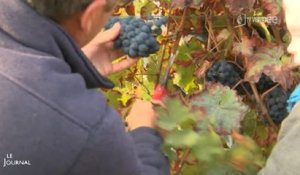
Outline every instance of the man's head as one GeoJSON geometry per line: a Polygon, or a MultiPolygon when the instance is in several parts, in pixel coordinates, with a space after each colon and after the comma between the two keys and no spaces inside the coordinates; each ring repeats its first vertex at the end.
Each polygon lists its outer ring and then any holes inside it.
{"type": "Polygon", "coordinates": [[[45,16],[55,21],[63,27],[78,43],[82,46],[88,43],[100,30],[105,24],[111,14],[114,7],[116,3],[116,0],[26,0],[30,6],[37,11],[40,15],[45,16]]]}
{"type": "Polygon", "coordinates": [[[294,54],[295,58],[296,59],[294,59],[297,64],[300,64],[300,30],[299,15],[298,16],[299,13],[300,1],[296,0],[283,0],[284,5],[285,9],[285,13],[287,26],[292,37],[292,40],[288,48],[288,51],[293,54],[294,54]]]}

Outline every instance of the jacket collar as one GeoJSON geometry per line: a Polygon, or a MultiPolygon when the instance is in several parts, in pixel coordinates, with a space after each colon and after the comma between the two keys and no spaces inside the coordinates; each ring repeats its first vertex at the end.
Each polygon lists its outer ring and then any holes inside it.
{"type": "MultiPolygon", "coordinates": [[[[65,60],[71,68],[72,72],[81,74],[85,80],[86,84],[88,88],[96,88],[98,87],[111,88],[115,85],[111,81],[102,76],[89,61],[83,53],[80,48],[68,34],[57,24],[51,20],[37,14],[32,8],[28,6],[24,0],[0,0],[0,31],[6,34],[10,38],[16,42],[20,43],[24,46],[48,54],[57,58],[65,60]]],[[[0,42],[0,46],[4,43],[0,42]]]]}

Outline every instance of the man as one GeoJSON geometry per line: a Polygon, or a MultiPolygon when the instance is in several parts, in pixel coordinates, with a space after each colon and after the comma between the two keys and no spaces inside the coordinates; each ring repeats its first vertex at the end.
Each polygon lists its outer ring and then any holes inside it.
{"type": "MultiPolygon", "coordinates": [[[[278,142],[275,146],[269,158],[268,158],[266,166],[260,171],[259,175],[296,175],[300,174],[300,153],[299,149],[300,141],[300,91],[298,87],[293,93],[289,101],[291,104],[295,104],[289,116],[283,121],[280,132],[278,138],[278,142]]],[[[298,13],[299,9],[300,1],[292,0],[283,0],[286,14],[286,21],[287,25],[292,37],[292,40],[288,48],[288,51],[294,54],[294,59],[296,64],[300,64],[300,25],[298,21],[298,13]]]]}
{"type": "Polygon", "coordinates": [[[160,151],[161,138],[154,129],[155,114],[150,103],[141,100],[135,103],[128,117],[130,132],[126,133],[120,118],[116,112],[106,104],[106,100],[103,95],[94,89],[100,87],[112,87],[112,83],[104,76],[126,68],[136,62],[128,58],[121,63],[113,65],[112,60],[121,55],[119,51],[113,51],[112,42],[118,35],[120,30],[120,24],[115,25],[110,31],[97,34],[108,19],[116,3],[115,0],[0,0],[0,105],[0,159],[4,164],[0,168],[0,175],[164,175],[169,173],[167,160],[160,151]]]}

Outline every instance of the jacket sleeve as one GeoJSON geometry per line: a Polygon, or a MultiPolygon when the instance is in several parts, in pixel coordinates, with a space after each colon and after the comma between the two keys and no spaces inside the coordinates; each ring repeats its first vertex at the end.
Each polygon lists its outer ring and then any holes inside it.
{"type": "Polygon", "coordinates": [[[124,126],[116,112],[107,106],[104,119],[92,130],[88,142],[75,164],[70,170],[70,175],[84,175],[82,174],[97,175],[107,174],[112,175],[165,175],[169,174],[169,166],[168,162],[161,152],[160,148],[162,141],[160,137],[156,131],[152,129],[144,127],[139,128],[129,133],[125,132],[124,126]]]}
{"type": "Polygon", "coordinates": [[[135,149],[142,165],[141,172],[138,174],[157,174],[162,175],[169,174],[169,168],[167,160],[164,157],[159,150],[161,145],[162,140],[160,138],[159,134],[154,130],[150,128],[143,127],[135,130],[130,133],[134,141],[135,145],[135,149]]]}
{"type": "Polygon", "coordinates": [[[300,153],[299,149],[300,141],[300,103],[297,103],[287,118],[283,122],[279,134],[278,138],[278,142],[273,149],[271,154],[267,161],[266,165],[259,173],[259,175],[292,175],[299,174],[300,169],[299,164],[300,166],[300,153]]]}

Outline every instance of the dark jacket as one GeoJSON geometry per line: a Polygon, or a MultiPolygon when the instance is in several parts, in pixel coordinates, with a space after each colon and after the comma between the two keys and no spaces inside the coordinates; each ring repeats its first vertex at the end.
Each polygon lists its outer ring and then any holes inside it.
{"type": "Polygon", "coordinates": [[[129,133],[125,132],[124,126],[117,112],[107,105],[105,97],[94,89],[100,86],[111,87],[110,82],[100,75],[88,61],[74,41],[55,23],[50,20],[38,15],[22,0],[0,0],[0,175],[163,175],[168,174],[168,162],[160,151],[161,139],[157,132],[149,128],[139,128],[129,133]],[[10,165],[16,160],[23,161],[24,165],[10,165]],[[7,166],[3,167],[4,158],[7,166]]]}

